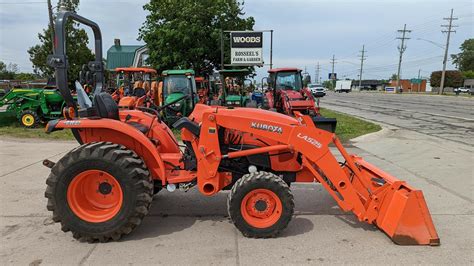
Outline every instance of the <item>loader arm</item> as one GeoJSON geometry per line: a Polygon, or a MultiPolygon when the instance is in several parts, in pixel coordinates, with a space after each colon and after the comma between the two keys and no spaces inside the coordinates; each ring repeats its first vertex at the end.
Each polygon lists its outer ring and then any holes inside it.
{"type": "Polygon", "coordinates": [[[319,181],[341,208],[345,211],[352,211],[359,220],[376,225],[398,244],[411,245],[420,244],[439,245],[439,240],[421,191],[413,189],[405,183],[387,174],[356,156],[348,154],[335,134],[316,128],[313,123],[311,117],[298,114],[297,119],[277,113],[259,109],[241,108],[230,109],[218,108],[199,108],[202,113],[202,121],[199,138],[191,138],[191,134],[185,134],[184,139],[193,140],[193,145],[198,161],[198,186],[202,193],[209,195],[216,193],[228,183],[222,181],[222,177],[218,170],[220,160],[262,153],[274,150],[284,150],[299,153],[302,159],[302,166],[312,174],[313,178],[310,182],[319,181]],[[242,151],[231,152],[222,155],[219,149],[219,141],[217,131],[218,127],[223,127],[274,140],[280,144],[242,151]],[[329,148],[329,144],[334,144],[344,159],[340,164],[329,148]]]}

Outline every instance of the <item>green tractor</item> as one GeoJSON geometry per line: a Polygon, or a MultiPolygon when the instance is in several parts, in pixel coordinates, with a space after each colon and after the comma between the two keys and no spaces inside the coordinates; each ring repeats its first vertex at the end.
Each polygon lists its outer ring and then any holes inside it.
{"type": "Polygon", "coordinates": [[[4,95],[0,97],[0,107],[6,106],[6,113],[14,114],[23,126],[29,128],[34,128],[42,121],[60,117],[64,106],[64,101],[62,96],[56,89],[44,88],[15,88],[4,92],[4,95]]]}
{"type": "Polygon", "coordinates": [[[222,90],[217,94],[218,105],[233,107],[257,107],[255,101],[252,101],[251,97],[247,94],[250,92],[248,89],[252,84],[250,79],[245,78],[253,73],[248,69],[228,69],[219,71],[221,83],[222,90]],[[250,81],[250,84],[246,83],[246,81],[250,81]]]}
{"type": "Polygon", "coordinates": [[[166,70],[162,72],[163,80],[161,95],[161,103],[164,105],[177,101],[169,107],[164,110],[164,116],[166,124],[172,124],[180,118],[184,116],[188,116],[193,110],[195,105],[198,101],[194,70],[190,69],[186,69],[184,70],[166,70]]]}

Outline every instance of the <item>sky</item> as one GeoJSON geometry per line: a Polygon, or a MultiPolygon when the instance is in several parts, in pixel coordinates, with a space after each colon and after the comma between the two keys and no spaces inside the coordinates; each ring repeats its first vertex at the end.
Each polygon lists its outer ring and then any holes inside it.
{"type": "MultiPolygon", "coordinates": [[[[450,54],[459,53],[459,47],[465,39],[474,38],[474,5],[472,1],[458,0],[365,0],[361,1],[335,0],[246,0],[244,7],[245,16],[253,16],[256,22],[254,30],[274,29],[273,48],[273,67],[298,67],[308,72],[314,80],[317,62],[321,65],[320,75],[323,80],[327,79],[332,67],[330,60],[335,55],[335,71],[339,78],[349,78],[358,79],[360,64],[360,51],[364,44],[366,49],[364,65],[363,79],[388,79],[397,69],[399,54],[397,47],[400,43],[398,31],[406,24],[408,29],[413,31],[408,34],[407,47],[403,57],[401,78],[416,78],[420,70],[421,77],[429,77],[432,71],[441,69],[447,35],[441,32],[441,25],[448,22],[442,18],[449,17],[451,8],[458,19],[454,22],[456,33],[452,33],[449,49],[450,54]]],[[[21,72],[33,72],[27,49],[38,43],[37,35],[48,23],[47,5],[45,0],[0,0],[0,60],[6,63],[17,63],[21,72]]],[[[98,23],[101,27],[104,43],[104,55],[113,42],[114,38],[120,38],[122,44],[142,44],[137,39],[139,29],[145,20],[147,14],[142,7],[148,0],[81,0],[78,13],[98,23]]],[[[269,63],[270,34],[264,34],[264,62],[269,63]]],[[[257,69],[258,78],[264,77],[269,65],[257,69]]],[[[447,69],[455,69],[450,60],[447,69]]],[[[53,6],[57,5],[57,0],[53,0],[53,6]]]]}

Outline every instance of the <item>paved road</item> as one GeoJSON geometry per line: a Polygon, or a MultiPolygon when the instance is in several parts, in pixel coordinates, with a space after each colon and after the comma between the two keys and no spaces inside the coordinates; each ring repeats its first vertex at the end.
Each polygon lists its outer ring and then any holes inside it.
{"type": "Polygon", "coordinates": [[[411,95],[405,94],[399,95],[376,93],[360,93],[354,92],[346,94],[330,93],[321,100],[321,106],[351,114],[384,124],[413,131],[435,137],[445,140],[449,140],[473,146],[474,142],[474,98],[462,97],[411,95]]]}

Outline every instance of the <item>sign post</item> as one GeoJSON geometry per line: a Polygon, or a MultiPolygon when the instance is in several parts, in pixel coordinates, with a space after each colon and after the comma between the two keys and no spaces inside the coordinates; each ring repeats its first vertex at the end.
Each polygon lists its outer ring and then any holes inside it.
{"type": "Polygon", "coordinates": [[[241,32],[235,31],[230,33],[231,45],[231,64],[234,65],[252,66],[253,65],[263,65],[262,46],[263,48],[263,32],[241,32]]]}
{"type": "Polygon", "coordinates": [[[261,67],[265,65],[263,55],[263,33],[266,32],[270,33],[270,68],[273,67],[272,57],[273,49],[273,30],[245,31],[237,31],[221,30],[220,39],[221,61],[221,70],[225,68],[225,66],[256,66],[261,67]],[[224,35],[229,33],[230,41],[230,64],[225,64],[224,59],[225,48],[224,41],[224,35]]]}

